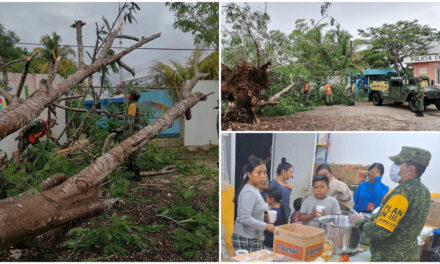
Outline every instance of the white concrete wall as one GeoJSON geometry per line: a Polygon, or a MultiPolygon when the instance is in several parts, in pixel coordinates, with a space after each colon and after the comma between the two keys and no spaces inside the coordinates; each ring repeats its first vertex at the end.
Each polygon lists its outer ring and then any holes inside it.
{"type": "Polygon", "coordinates": [[[440,166],[440,137],[438,133],[420,133],[416,132],[406,133],[331,133],[329,153],[328,156],[328,163],[355,164],[369,165],[375,162],[383,163],[385,170],[383,179],[383,183],[387,185],[391,188],[395,188],[398,185],[390,180],[389,171],[392,162],[388,157],[398,154],[401,150],[402,146],[410,146],[419,147],[430,151],[432,155],[430,163],[421,179],[425,186],[427,186],[432,193],[440,193],[440,180],[439,176],[440,166]]]}
{"type": "MultiPolygon", "coordinates": [[[[4,150],[7,154],[9,159],[11,157],[11,153],[16,149],[18,145],[18,141],[13,140],[20,134],[21,129],[8,136],[0,141],[0,149],[4,150]]],[[[29,95],[31,95],[38,87],[39,81],[44,78],[46,78],[47,74],[28,74],[26,80],[25,85],[28,85],[29,95]]],[[[58,124],[52,130],[55,136],[58,137],[64,128],[66,124],[65,115],[65,110],[63,109],[56,108],[57,115],[56,119],[58,124]]],[[[12,93],[14,93],[20,81],[21,73],[8,73],[9,85],[12,89],[13,87],[12,93]]],[[[47,118],[47,109],[40,114],[39,118],[46,120],[47,118]]],[[[54,83],[59,83],[64,79],[57,74],[54,83]]],[[[60,138],[60,143],[65,143],[66,139],[65,133],[61,139],[60,138]]],[[[25,94],[24,87],[20,98],[25,98],[25,94]]],[[[53,117],[53,114],[50,116],[53,117]]],[[[64,104],[64,102],[61,103],[64,104]]]]}
{"type": "Polygon", "coordinates": [[[205,94],[215,92],[206,99],[208,100],[197,103],[192,109],[192,119],[184,121],[184,146],[199,145],[218,145],[219,142],[217,130],[218,110],[213,108],[218,106],[219,92],[219,81],[205,80],[200,80],[193,89],[192,92],[201,92],[205,94]]]}

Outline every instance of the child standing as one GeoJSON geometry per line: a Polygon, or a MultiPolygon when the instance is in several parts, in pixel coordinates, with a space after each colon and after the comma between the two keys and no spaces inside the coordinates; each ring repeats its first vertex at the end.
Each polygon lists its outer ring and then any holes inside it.
{"type": "MultiPolygon", "coordinates": [[[[278,226],[280,225],[287,224],[287,219],[285,211],[281,204],[282,198],[281,200],[282,195],[281,191],[275,188],[271,188],[267,190],[266,195],[266,200],[268,204],[272,209],[273,210],[277,212],[277,217],[274,226],[278,226]]],[[[272,251],[273,247],[273,240],[274,236],[273,232],[267,231],[267,229],[264,233],[265,237],[264,242],[264,248],[272,251]]]]}
{"type": "Polygon", "coordinates": [[[290,223],[296,223],[303,224],[303,222],[298,219],[298,217],[300,213],[301,205],[303,201],[303,199],[302,198],[298,198],[294,200],[293,206],[295,210],[293,214],[291,216],[290,223]]]}
{"type": "Polygon", "coordinates": [[[326,176],[322,175],[323,176],[315,175],[313,179],[312,183],[314,195],[306,198],[301,206],[301,207],[298,219],[308,225],[316,227],[319,227],[319,223],[316,218],[321,216],[330,215],[340,215],[341,213],[339,205],[337,200],[333,197],[327,195],[329,187],[329,180],[326,176]],[[325,208],[322,212],[318,212],[317,206],[324,206],[325,208]]]}

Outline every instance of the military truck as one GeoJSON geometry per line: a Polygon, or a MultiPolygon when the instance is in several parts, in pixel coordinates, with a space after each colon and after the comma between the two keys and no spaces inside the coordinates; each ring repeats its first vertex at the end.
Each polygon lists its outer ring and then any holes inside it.
{"type": "MultiPolygon", "coordinates": [[[[382,81],[373,81],[370,86],[369,100],[373,102],[374,105],[381,106],[384,100],[393,101],[397,104],[401,104],[405,102],[409,102],[409,107],[412,112],[417,112],[416,97],[416,91],[418,84],[418,79],[415,77],[392,77],[388,80],[382,81]]],[[[423,77],[423,81],[425,86],[424,91],[425,89],[424,108],[431,104],[435,104],[438,110],[440,110],[440,89],[429,85],[429,80],[427,77],[423,77]]]]}

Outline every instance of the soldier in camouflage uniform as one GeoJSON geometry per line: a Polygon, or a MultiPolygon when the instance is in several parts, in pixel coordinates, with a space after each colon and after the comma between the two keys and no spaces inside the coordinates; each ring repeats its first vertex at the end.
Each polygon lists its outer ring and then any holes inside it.
{"type": "MultiPolygon", "coordinates": [[[[138,91],[134,90],[130,92],[128,97],[129,103],[128,109],[123,131],[126,138],[129,137],[144,128],[145,124],[145,118],[143,106],[138,101],[141,95],[138,91]]],[[[131,155],[128,159],[128,165],[130,170],[134,172],[135,176],[134,180],[140,181],[141,178],[140,173],[141,169],[140,162],[137,152],[131,155]]]]}
{"type": "Polygon", "coordinates": [[[417,105],[417,112],[415,115],[418,117],[423,117],[424,115],[423,113],[424,109],[424,94],[425,82],[422,78],[418,78],[418,86],[416,91],[417,105]]]}
{"type": "Polygon", "coordinates": [[[28,124],[25,128],[23,128],[19,135],[15,140],[19,140],[18,146],[19,152],[20,150],[20,155],[24,152],[29,144],[35,145],[39,143],[39,139],[46,135],[50,130],[50,139],[53,141],[55,137],[50,129],[54,127],[57,124],[55,119],[50,119],[49,122],[41,119],[37,119],[28,124]]]}
{"type": "Polygon", "coordinates": [[[349,91],[350,105],[355,105],[355,86],[352,80],[350,83],[349,91]]]}
{"type": "Polygon", "coordinates": [[[409,262],[416,262],[420,261],[418,247],[417,237],[420,233],[425,223],[430,207],[430,192],[421,182],[420,178],[428,165],[431,158],[430,152],[426,150],[414,147],[408,147],[404,146],[399,154],[390,158],[395,164],[391,165],[390,176],[393,181],[400,184],[382,201],[380,212],[372,215],[371,219],[363,219],[360,215],[356,214],[349,217],[350,221],[355,223],[356,228],[361,231],[361,236],[368,238],[370,241],[371,261],[376,262],[398,262],[402,261],[409,262]]]}

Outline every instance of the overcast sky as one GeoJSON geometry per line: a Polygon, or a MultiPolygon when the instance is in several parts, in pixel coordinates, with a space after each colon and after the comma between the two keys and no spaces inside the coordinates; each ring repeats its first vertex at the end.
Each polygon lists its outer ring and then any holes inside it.
{"type": "MultiPolygon", "coordinates": [[[[8,3],[0,2],[0,24],[4,25],[6,29],[13,31],[19,36],[21,42],[40,43],[41,37],[54,31],[62,37],[62,44],[76,44],[76,32],[71,26],[75,20],[83,20],[87,25],[83,27],[84,45],[94,45],[96,40],[95,29],[95,22],[102,24],[101,16],[105,16],[111,24],[117,15],[118,2],[106,3],[40,3],[36,2],[28,3],[8,3]]],[[[138,3],[141,10],[134,15],[139,23],[128,24],[123,27],[123,34],[139,37],[143,36],[147,37],[156,33],[162,33],[161,37],[146,44],[142,47],[179,48],[194,48],[193,37],[190,33],[185,33],[172,27],[174,20],[174,15],[163,3],[138,3]]],[[[191,55],[192,51],[178,51],[136,50],[122,58],[125,63],[135,68],[137,74],[144,71],[157,60],[166,63],[171,59],[184,63],[186,58],[191,55]]],[[[122,46],[134,45],[134,41],[123,39],[122,46]]],[[[119,83],[119,74],[111,78],[113,84],[119,83]]],[[[132,75],[124,71],[124,80],[132,75]]],[[[31,50],[37,46],[22,46],[31,50]]],[[[119,46],[118,38],[113,45],[119,46]]]]}
{"type": "MultiPolygon", "coordinates": [[[[368,27],[375,27],[380,26],[385,23],[394,23],[400,20],[409,20],[418,19],[420,24],[427,25],[440,30],[440,21],[437,16],[440,12],[440,3],[404,3],[356,2],[333,2],[329,10],[329,15],[335,18],[341,24],[342,28],[349,31],[354,37],[358,37],[358,29],[365,29],[368,27]]],[[[296,19],[305,18],[309,23],[309,19],[319,20],[320,16],[320,7],[322,2],[307,3],[303,2],[289,3],[281,3],[267,2],[267,11],[271,19],[269,26],[269,30],[278,29],[287,34],[290,34],[294,28],[294,23],[296,19]]],[[[261,11],[265,10],[265,2],[258,3],[250,3],[251,6],[261,11]]],[[[221,21],[225,21],[223,15],[221,21]]],[[[223,6],[227,3],[222,3],[223,6]]]]}

